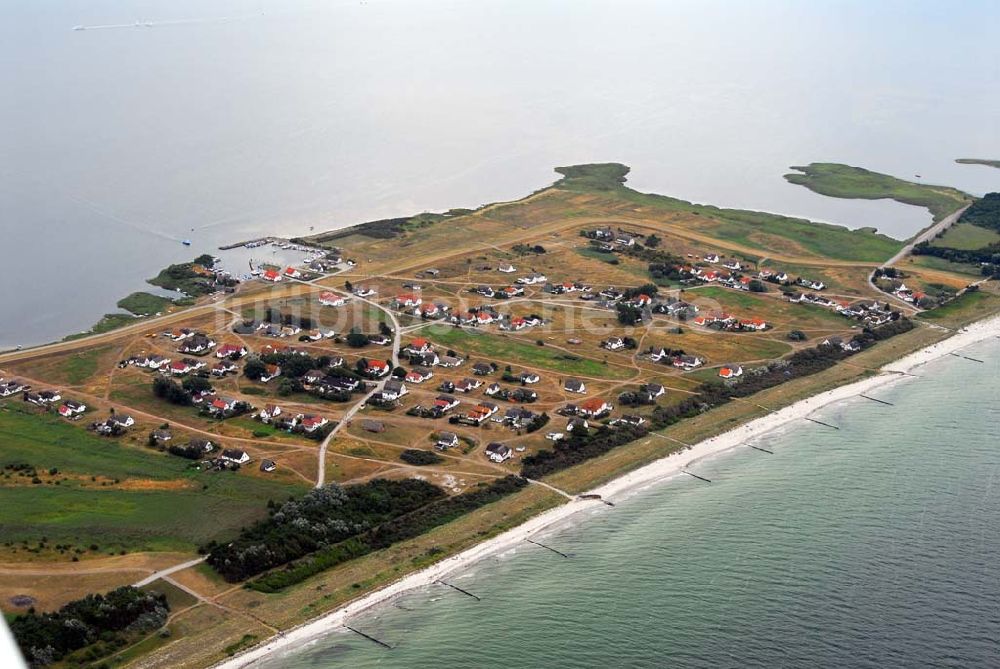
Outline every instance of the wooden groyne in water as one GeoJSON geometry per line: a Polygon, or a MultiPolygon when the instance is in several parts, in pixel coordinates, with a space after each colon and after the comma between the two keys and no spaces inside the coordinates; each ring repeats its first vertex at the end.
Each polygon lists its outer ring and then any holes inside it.
{"type": "Polygon", "coordinates": [[[712,483],[712,481],[711,480],[701,476],[695,474],[686,470],[683,470],[683,473],[700,480],[708,483],[712,483]]]}
{"type": "Polygon", "coordinates": [[[837,426],[814,419],[809,417],[805,417],[805,420],[827,427],[838,430],[840,429],[837,426]]]}
{"type": "Polygon", "coordinates": [[[387,649],[392,649],[392,646],[378,639],[356,629],[345,624],[344,627],[349,630],[379,645],[387,649]]]}
{"type": "Polygon", "coordinates": [[[863,394],[859,394],[860,397],[882,404],[890,406],[895,406],[890,402],[872,397],[871,397],[862,393],[863,394]]]}
{"type": "Polygon", "coordinates": [[[459,587],[439,579],[436,583],[449,587],[478,601],[482,601],[480,597],[459,587]]]}
{"type": "Polygon", "coordinates": [[[559,555],[565,558],[569,558],[570,556],[558,550],[527,538],[524,540],[532,544],[539,546],[559,555]]]}

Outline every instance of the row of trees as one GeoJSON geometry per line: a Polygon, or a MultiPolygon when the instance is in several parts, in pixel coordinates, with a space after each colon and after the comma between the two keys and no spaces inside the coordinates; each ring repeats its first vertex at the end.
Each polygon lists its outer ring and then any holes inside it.
{"type": "Polygon", "coordinates": [[[508,476],[488,484],[483,483],[459,495],[447,496],[422,506],[407,514],[398,516],[382,523],[365,532],[338,543],[326,546],[306,558],[291,564],[285,569],[271,571],[250,583],[251,588],[264,592],[276,592],[302,581],[320,572],[361,556],[417,536],[515,492],[527,485],[527,481],[520,477],[508,476]]]}
{"type": "Polygon", "coordinates": [[[209,544],[201,550],[209,553],[207,562],[229,582],[240,581],[309,554],[325,546],[344,541],[388,520],[410,512],[444,496],[444,491],[428,482],[415,479],[396,481],[378,479],[366,483],[343,487],[336,484],[329,484],[278,506],[272,504],[270,516],[243,530],[235,540],[223,545],[209,544]]]}

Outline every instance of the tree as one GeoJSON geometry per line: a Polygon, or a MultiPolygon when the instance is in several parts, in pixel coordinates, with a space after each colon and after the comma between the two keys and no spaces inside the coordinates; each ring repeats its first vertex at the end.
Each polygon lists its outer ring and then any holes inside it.
{"type": "Polygon", "coordinates": [[[207,379],[201,377],[193,376],[185,379],[182,383],[183,389],[193,394],[212,390],[212,386],[207,379]]]}
{"type": "Polygon", "coordinates": [[[805,341],[808,337],[800,330],[792,330],[787,334],[788,339],[794,341],[805,341]]]}
{"type": "Polygon", "coordinates": [[[255,381],[260,379],[267,372],[265,363],[258,359],[253,359],[248,361],[244,367],[244,376],[249,379],[255,381]]]}
{"type": "Polygon", "coordinates": [[[352,284],[349,280],[345,280],[344,285],[345,290],[349,292],[353,292],[353,288],[352,284]]]}
{"type": "Polygon", "coordinates": [[[651,234],[646,238],[645,243],[646,247],[654,248],[658,247],[661,241],[659,237],[654,234],[651,234]]]}
{"type": "Polygon", "coordinates": [[[757,279],[752,279],[749,283],[749,291],[754,292],[760,293],[767,292],[767,289],[763,282],[757,279]]]}
{"type": "Polygon", "coordinates": [[[356,328],[352,328],[352,329],[346,338],[346,343],[350,346],[356,348],[361,348],[366,346],[370,343],[367,335],[363,334],[356,328]]]}
{"type": "Polygon", "coordinates": [[[384,321],[379,321],[379,330],[381,334],[387,337],[392,337],[394,330],[384,321]]]}
{"type": "Polygon", "coordinates": [[[619,303],[617,306],[617,316],[619,323],[630,326],[634,325],[642,321],[642,312],[640,308],[629,304],[619,303]]]}
{"type": "Polygon", "coordinates": [[[186,406],[192,404],[192,398],[190,393],[185,390],[177,383],[165,377],[156,377],[153,382],[153,392],[156,397],[177,405],[186,406]]]}

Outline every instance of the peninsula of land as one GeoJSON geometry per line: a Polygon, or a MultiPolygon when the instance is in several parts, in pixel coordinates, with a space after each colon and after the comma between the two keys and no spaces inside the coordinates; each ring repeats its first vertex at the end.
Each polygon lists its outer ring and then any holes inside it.
{"type": "Polygon", "coordinates": [[[0,437],[4,442],[4,508],[0,512],[0,603],[26,655],[39,665],[67,666],[94,661],[133,667],[243,666],[273,649],[303,640],[409,587],[425,584],[594,504],[610,503],[633,486],[667,478],[789,421],[810,419],[817,408],[907,375],[914,366],[998,332],[999,295],[992,249],[1000,240],[1000,196],[979,197],[841,165],[813,164],[786,179],[836,197],[888,197],[931,210],[936,225],[909,241],[786,216],[713,207],[630,189],[625,165],[608,163],[562,167],[558,182],[515,202],[386,220],[285,242],[311,249],[310,261],[294,266],[260,266],[251,277],[232,277],[205,258],[165,271],[169,279],[187,282],[190,303],[167,305],[140,293],[125,302],[145,317],[70,341],[0,355],[0,437]],[[69,619],[81,621],[83,633],[71,639],[57,633],[69,619]],[[93,617],[96,593],[120,616],[93,617]]]}

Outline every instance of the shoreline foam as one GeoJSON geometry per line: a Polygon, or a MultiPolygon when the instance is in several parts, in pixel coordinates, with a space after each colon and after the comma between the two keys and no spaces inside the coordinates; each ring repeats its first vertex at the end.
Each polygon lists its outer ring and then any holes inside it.
{"type": "MultiPolygon", "coordinates": [[[[659,459],[586,492],[607,498],[674,477],[693,463],[728,452],[754,439],[807,416],[821,408],[907,377],[911,370],[993,336],[1000,336],[1000,315],[973,323],[945,339],[883,366],[878,374],[798,401],[784,408],[659,459]]],[[[306,622],[240,654],[214,665],[215,669],[237,669],[250,666],[275,652],[303,645],[343,625],[350,618],[410,590],[428,585],[450,573],[467,568],[479,560],[516,546],[537,532],[553,526],[583,510],[602,502],[578,499],[531,518],[524,523],[431,566],[413,573],[313,620],[306,622]]]]}

